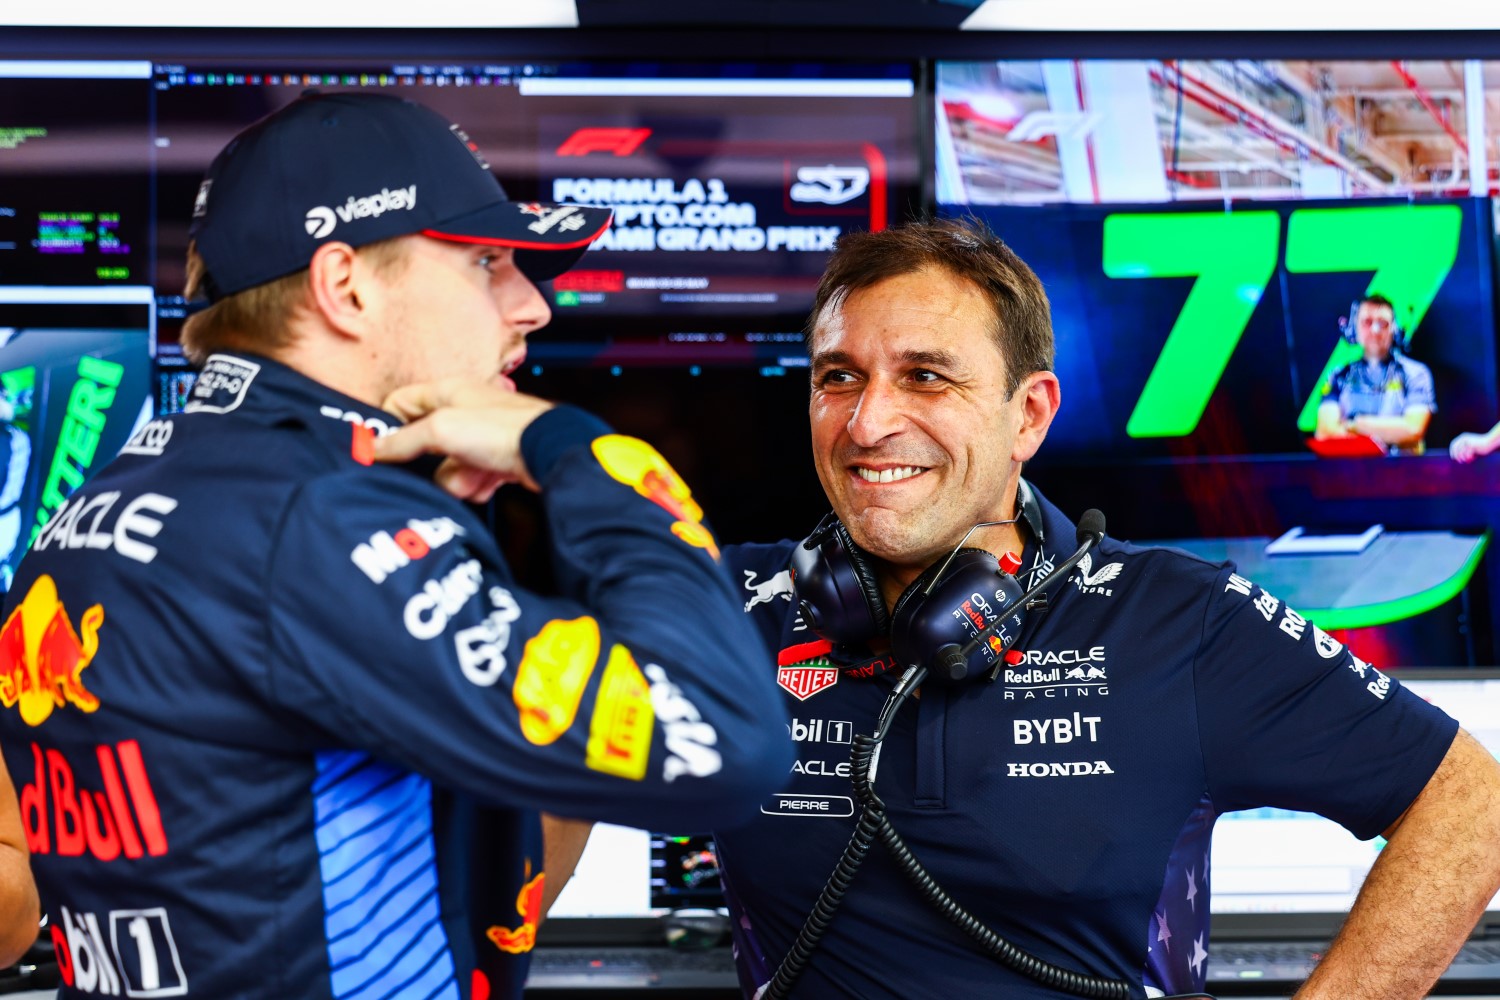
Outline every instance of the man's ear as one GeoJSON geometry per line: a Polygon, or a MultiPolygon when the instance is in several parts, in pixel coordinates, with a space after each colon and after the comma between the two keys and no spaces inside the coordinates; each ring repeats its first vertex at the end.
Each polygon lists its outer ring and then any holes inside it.
{"type": "Polygon", "coordinates": [[[1017,388],[1016,394],[1021,396],[1020,413],[1020,424],[1015,439],[1012,460],[1023,463],[1030,460],[1039,449],[1060,406],[1060,384],[1055,374],[1049,371],[1032,372],[1017,388]]]}
{"type": "Polygon", "coordinates": [[[309,288],[312,308],[319,313],[331,328],[347,337],[362,339],[368,330],[371,322],[370,298],[371,290],[367,285],[366,270],[362,268],[355,250],[346,243],[334,241],[321,245],[315,252],[309,265],[309,288]]]}

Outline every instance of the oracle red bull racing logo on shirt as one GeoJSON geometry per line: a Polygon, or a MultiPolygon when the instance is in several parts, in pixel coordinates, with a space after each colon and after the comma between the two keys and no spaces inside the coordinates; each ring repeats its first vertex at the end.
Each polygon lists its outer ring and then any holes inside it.
{"type": "Polygon", "coordinates": [[[0,705],[18,707],[23,721],[33,727],[43,724],[54,711],[70,704],[87,713],[97,711],[100,701],[82,684],[81,675],[99,648],[97,633],[104,620],[103,606],[96,604],[87,609],[79,619],[80,631],[75,631],[50,575],[39,576],[19,606],[11,613],[0,632],[0,705]]]}
{"type": "Polygon", "coordinates": [[[603,469],[615,480],[631,487],[639,494],[649,499],[677,519],[671,529],[674,535],[689,545],[706,550],[717,562],[719,550],[712,535],[703,523],[703,509],[694,501],[687,485],[670,465],[652,446],[638,439],[621,435],[604,435],[593,442],[592,451],[603,469]]]}

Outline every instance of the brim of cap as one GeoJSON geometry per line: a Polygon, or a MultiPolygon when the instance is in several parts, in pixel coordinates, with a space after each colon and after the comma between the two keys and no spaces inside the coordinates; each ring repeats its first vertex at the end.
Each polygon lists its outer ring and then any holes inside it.
{"type": "Polygon", "coordinates": [[[516,250],[516,266],[533,281],[551,280],[569,269],[580,259],[591,243],[607,230],[612,220],[612,209],[566,204],[529,202],[501,202],[423,230],[421,235],[450,241],[512,248],[516,250]]]}

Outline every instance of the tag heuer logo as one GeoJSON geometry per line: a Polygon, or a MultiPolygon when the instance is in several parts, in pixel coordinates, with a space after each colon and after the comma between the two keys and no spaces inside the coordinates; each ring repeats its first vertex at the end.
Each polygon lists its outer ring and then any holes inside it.
{"type": "Polygon", "coordinates": [[[778,668],[778,685],[801,701],[834,685],[838,679],[838,669],[818,662],[812,665],[795,665],[778,668]]]}

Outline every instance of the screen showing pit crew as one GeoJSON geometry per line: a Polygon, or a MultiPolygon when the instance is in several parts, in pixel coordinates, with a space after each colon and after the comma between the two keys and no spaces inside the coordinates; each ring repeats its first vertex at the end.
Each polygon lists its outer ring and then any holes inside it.
{"type": "Polygon", "coordinates": [[[1475,446],[1461,458],[1449,452],[1500,422],[1496,343],[1496,208],[1488,175],[1455,170],[1454,163],[1500,136],[1500,121],[1484,106],[1484,78],[1500,66],[1476,61],[1139,58],[939,62],[935,66],[934,181],[939,213],[984,218],[1039,273],[1052,303],[1063,405],[1028,473],[1065,509],[1106,508],[1113,532],[1138,541],[1179,545],[1209,559],[1233,558],[1245,574],[1383,667],[1484,665],[1498,662],[1494,623],[1500,568],[1486,553],[1500,513],[1500,464],[1475,446]]]}
{"type": "Polygon", "coordinates": [[[157,254],[163,291],[179,288],[190,206],[211,152],[241,128],[312,87],[377,89],[414,98],[461,125],[513,198],[606,205],[615,208],[615,222],[579,265],[544,289],[555,315],[545,337],[536,339],[529,354],[535,365],[655,366],[797,364],[802,353],[798,333],[833,241],[847,229],[878,229],[920,211],[917,106],[912,65],[727,65],[642,63],[452,64],[416,61],[286,65],[229,63],[158,66],[154,81],[160,226],[157,254]]]}

